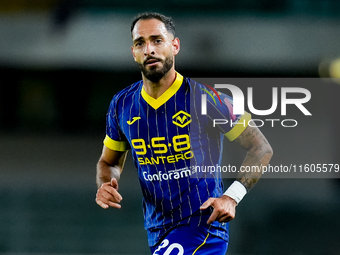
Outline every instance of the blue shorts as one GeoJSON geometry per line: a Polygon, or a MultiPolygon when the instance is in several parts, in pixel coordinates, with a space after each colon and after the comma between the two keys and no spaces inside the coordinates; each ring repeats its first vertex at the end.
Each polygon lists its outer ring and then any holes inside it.
{"type": "Polygon", "coordinates": [[[224,241],[224,240],[209,233],[206,228],[200,227],[193,227],[188,225],[184,225],[176,228],[169,232],[164,238],[161,243],[157,245],[150,248],[153,255],[206,255],[210,254],[217,255],[224,255],[227,251],[228,246],[228,242],[224,241]]]}

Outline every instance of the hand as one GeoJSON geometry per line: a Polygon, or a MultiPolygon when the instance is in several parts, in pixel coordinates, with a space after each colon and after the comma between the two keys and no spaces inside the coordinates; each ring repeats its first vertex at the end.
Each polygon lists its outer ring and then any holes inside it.
{"type": "Polygon", "coordinates": [[[115,208],[120,209],[121,207],[120,203],[122,199],[122,197],[118,192],[118,183],[116,179],[112,177],[111,182],[109,182],[103,183],[99,189],[98,190],[96,196],[96,203],[104,209],[110,208],[109,207],[109,206],[115,208]]]}
{"type": "Polygon", "coordinates": [[[205,201],[199,209],[203,210],[207,209],[209,206],[213,207],[213,211],[207,222],[207,224],[211,224],[215,221],[217,221],[221,223],[224,222],[228,222],[235,218],[236,207],[237,205],[236,201],[228,196],[224,195],[220,196],[222,197],[216,198],[210,198],[206,201],[205,201]]]}

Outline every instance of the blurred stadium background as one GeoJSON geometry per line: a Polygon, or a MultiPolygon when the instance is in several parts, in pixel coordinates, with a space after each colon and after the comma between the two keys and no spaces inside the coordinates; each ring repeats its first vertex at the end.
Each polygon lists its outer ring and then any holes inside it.
{"type": "MultiPolygon", "coordinates": [[[[1,0],[0,5],[0,254],[126,254],[143,255],[149,253],[143,225],[140,194],[137,177],[129,158],[119,189],[124,197],[121,210],[102,210],[95,203],[95,165],[99,157],[105,132],[105,115],[110,99],[118,90],[139,79],[140,75],[130,53],[130,22],[137,13],[145,11],[158,11],[172,16],[177,24],[177,33],[183,46],[176,62],[178,71],[189,77],[318,77],[338,74],[339,64],[329,68],[331,61],[340,57],[340,2],[336,0],[286,0],[276,1],[254,0],[225,1],[221,0],[200,1],[186,0],[161,1],[67,0],[1,0]]],[[[231,223],[231,240],[229,254],[274,254],[310,255],[317,254],[340,255],[340,182],[336,179],[263,179],[238,207],[237,219],[231,223]]],[[[263,128],[274,149],[273,164],[284,164],[289,162],[312,163],[311,158],[320,163],[339,163],[339,123],[336,119],[340,89],[334,85],[332,94],[313,93],[310,107],[324,119],[309,119],[303,127],[290,130],[263,128]],[[328,116],[320,110],[320,106],[328,110],[328,116]]],[[[242,158],[239,151],[227,148],[231,164],[238,163],[242,158]]]]}

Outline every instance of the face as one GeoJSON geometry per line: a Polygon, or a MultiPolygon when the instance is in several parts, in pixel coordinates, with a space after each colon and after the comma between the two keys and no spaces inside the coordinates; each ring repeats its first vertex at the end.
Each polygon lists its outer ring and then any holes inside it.
{"type": "Polygon", "coordinates": [[[131,47],[134,59],[138,64],[144,76],[149,80],[153,82],[157,82],[173,68],[174,64],[174,56],[178,54],[179,50],[179,39],[174,37],[170,32],[168,32],[163,22],[156,19],[151,19],[147,20],[139,20],[136,24],[132,32],[133,40],[133,46],[131,47]]]}

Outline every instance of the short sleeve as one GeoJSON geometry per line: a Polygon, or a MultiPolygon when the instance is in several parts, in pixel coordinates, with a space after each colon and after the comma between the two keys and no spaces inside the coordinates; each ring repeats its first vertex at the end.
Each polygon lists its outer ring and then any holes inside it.
{"type": "Polygon", "coordinates": [[[208,114],[214,126],[218,127],[223,134],[231,141],[235,140],[247,127],[251,118],[251,114],[247,112],[241,115],[235,115],[233,112],[233,98],[225,94],[218,92],[218,97],[214,93],[214,98],[208,99],[208,114]]]}
{"type": "Polygon", "coordinates": [[[121,130],[119,126],[119,119],[117,111],[117,99],[118,98],[114,97],[110,104],[108,112],[106,116],[106,136],[103,142],[105,146],[112,150],[118,151],[122,151],[122,152],[127,150],[131,148],[125,136],[121,130]]]}

